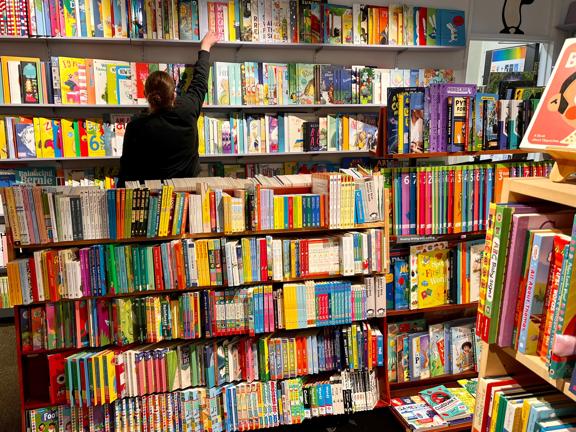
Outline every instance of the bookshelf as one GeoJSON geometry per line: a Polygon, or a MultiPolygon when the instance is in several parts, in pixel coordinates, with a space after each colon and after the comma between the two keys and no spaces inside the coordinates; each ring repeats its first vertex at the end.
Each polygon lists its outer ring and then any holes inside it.
{"type": "MultiPolygon", "coordinates": [[[[19,246],[11,242],[10,259],[29,256],[35,251],[46,249],[82,248],[97,244],[121,244],[128,243],[133,245],[154,243],[188,239],[242,238],[248,236],[280,235],[286,238],[304,237],[308,235],[333,233],[349,231],[362,231],[375,228],[376,229],[387,230],[387,223],[382,221],[354,226],[348,229],[329,230],[325,228],[247,231],[227,234],[223,233],[189,234],[149,238],[110,239],[64,242],[40,245],[36,244],[19,246]]],[[[21,320],[16,318],[17,346],[18,355],[22,422],[22,430],[25,430],[26,410],[45,408],[55,405],[48,402],[46,394],[42,389],[47,383],[47,355],[82,353],[92,349],[87,347],[79,348],[67,348],[23,350],[21,320]]],[[[209,291],[226,289],[226,285],[205,287],[193,287],[181,289],[156,291],[140,291],[114,295],[83,297],[82,301],[98,300],[103,301],[118,299],[134,299],[142,297],[152,298],[158,296],[174,298],[178,295],[200,290],[209,291]]],[[[345,280],[349,283],[362,283],[364,275],[356,274],[347,276],[329,275],[311,275],[306,278],[298,278],[278,284],[271,280],[257,284],[249,282],[233,289],[265,284],[281,288],[291,282],[345,280]]],[[[275,329],[271,332],[256,332],[256,337],[263,339],[267,337],[290,338],[301,336],[307,330],[303,328],[291,328],[275,329]]],[[[382,367],[377,367],[381,371],[379,401],[375,404],[374,409],[388,406],[389,399],[384,377],[386,370],[382,367]]],[[[237,335],[224,336],[220,335],[212,336],[202,334],[202,338],[184,339],[183,344],[198,341],[206,341],[201,343],[219,343],[233,338],[237,335]]],[[[310,188],[296,187],[292,188],[277,188],[276,191],[283,194],[296,193],[304,194],[310,192],[310,188]]],[[[362,322],[370,323],[371,328],[378,328],[382,318],[367,318],[360,321],[352,319],[350,326],[362,322]]],[[[34,307],[42,307],[47,302],[37,302],[30,305],[16,307],[16,316],[20,318],[23,308],[34,307]]],[[[339,372],[338,368],[323,370],[317,377],[328,377],[339,372]]],[[[62,299],[52,303],[62,305],[72,302],[77,302],[81,299],[62,299]]],[[[123,349],[137,348],[146,344],[138,342],[132,345],[125,345],[123,349]]],[[[98,345],[98,349],[115,348],[113,344],[98,345]]],[[[318,322],[317,332],[322,332],[322,324],[318,322]]],[[[377,272],[370,271],[366,276],[375,276],[377,272]]],[[[173,341],[181,341],[176,337],[173,341]]],[[[295,376],[305,376],[299,373],[295,376]]],[[[245,335],[241,332],[238,336],[245,335]]]]}
{"type": "MultiPolygon", "coordinates": [[[[550,378],[547,365],[539,356],[523,354],[509,347],[502,348],[495,344],[483,343],[482,353],[479,376],[481,378],[503,375],[527,376],[547,383],[558,390],[571,399],[576,401],[576,395],[569,391],[569,380],[550,378]]],[[[524,179],[507,179],[504,184],[502,201],[513,203],[552,203],[558,206],[562,205],[570,207],[576,207],[576,185],[568,183],[556,183],[547,178],[528,178],[524,179]]]]}

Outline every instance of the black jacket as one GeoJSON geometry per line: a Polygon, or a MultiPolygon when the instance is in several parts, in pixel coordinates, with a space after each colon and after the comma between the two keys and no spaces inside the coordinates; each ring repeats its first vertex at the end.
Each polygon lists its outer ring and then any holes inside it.
{"type": "Polygon", "coordinates": [[[134,117],[127,125],[124,138],[123,151],[120,161],[120,170],[118,182],[118,187],[124,187],[124,182],[128,180],[147,180],[188,177],[195,177],[199,172],[198,143],[198,135],[197,122],[208,87],[209,63],[209,52],[200,50],[191,81],[187,77],[188,69],[184,73],[179,81],[175,103],[172,108],[151,113],[145,112],[134,117]]]}

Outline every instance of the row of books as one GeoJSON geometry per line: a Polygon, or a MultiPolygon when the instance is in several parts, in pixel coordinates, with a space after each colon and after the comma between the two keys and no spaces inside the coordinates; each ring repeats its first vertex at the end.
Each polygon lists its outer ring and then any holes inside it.
{"type": "MultiPolygon", "coordinates": [[[[370,370],[378,366],[376,352],[372,353],[372,345],[379,343],[383,350],[383,336],[378,337],[365,325],[352,327],[336,334],[313,335],[253,340],[247,338],[196,343],[175,343],[151,345],[120,351],[105,350],[94,352],[80,352],[67,357],[61,354],[55,354],[62,362],[54,361],[55,368],[63,368],[66,375],[64,400],[51,401],[51,403],[67,403],[72,406],[93,406],[111,403],[118,398],[142,396],[201,386],[212,388],[240,381],[248,382],[277,380],[312,375],[335,370],[370,370]],[[349,335],[353,333],[352,328],[359,332],[358,340],[353,340],[349,335]],[[363,337],[369,339],[370,346],[364,344],[363,337]]],[[[379,363],[383,365],[383,355],[379,363]]]]}
{"type": "Polygon", "coordinates": [[[516,89],[514,100],[500,99],[496,93],[479,93],[476,85],[449,83],[444,84],[431,84],[428,88],[420,87],[388,88],[387,111],[387,134],[385,142],[385,153],[399,153],[454,152],[469,151],[518,149],[520,143],[541,96],[543,88],[528,87],[516,89]]]}
{"type": "Polygon", "coordinates": [[[488,230],[481,274],[482,280],[478,313],[478,333],[485,341],[505,347],[511,346],[523,353],[538,356],[545,362],[552,378],[570,378],[574,365],[574,359],[555,355],[553,347],[559,335],[569,334],[574,313],[574,276],[573,267],[576,238],[576,225],[573,212],[557,210],[545,207],[535,207],[500,204],[491,206],[491,222],[488,230]],[[486,295],[489,286],[493,295],[486,295]]]}
{"type": "Polygon", "coordinates": [[[44,430],[65,431],[67,427],[73,430],[100,430],[106,432],[117,430],[131,430],[139,432],[154,430],[202,430],[219,430],[228,432],[268,428],[291,424],[297,424],[314,417],[343,414],[372,410],[378,401],[379,393],[376,372],[372,371],[342,371],[324,379],[306,378],[293,378],[289,380],[230,384],[210,389],[201,387],[140,397],[119,399],[110,404],[95,406],[73,407],[62,405],[55,407],[34,409],[27,412],[27,422],[32,432],[40,432],[44,430]]]}
{"type": "Polygon", "coordinates": [[[130,119],[128,115],[111,114],[108,119],[81,119],[10,116],[0,117],[0,159],[26,159],[91,157],[122,156],[122,151],[125,128],[130,119]]]}
{"type": "MultiPolygon", "coordinates": [[[[205,102],[210,106],[247,105],[261,105],[266,106],[296,104],[377,104],[386,102],[388,88],[406,85],[424,86],[436,82],[452,82],[454,78],[453,70],[433,69],[380,69],[368,66],[342,66],[309,64],[252,62],[234,63],[216,62],[210,68],[210,78],[205,102]]],[[[52,56],[48,62],[35,57],[0,56],[3,89],[0,93],[0,103],[13,104],[51,104],[146,105],[147,101],[144,93],[144,83],[151,72],[159,70],[168,72],[178,85],[187,66],[183,64],[163,64],[52,56]]]]}
{"type": "Polygon", "coordinates": [[[387,184],[391,185],[392,220],[391,231],[393,235],[423,235],[473,232],[486,229],[489,215],[489,203],[499,202],[505,177],[521,177],[548,176],[553,164],[548,161],[536,162],[528,161],[516,163],[487,163],[470,165],[383,169],[387,184]]]}
{"type": "Polygon", "coordinates": [[[402,418],[410,430],[432,430],[439,428],[459,425],[470,421],[474,411],[476,401],[475,394],[468,391],[469,386],[465,383],[466,387],[447,387],[442,385],[420,391],[418,395],[401,397],[391,399],[391,404],[393,408],[402,418]]]}
{"type": "Polygon", "coordinates": [[[151,72],[158,70],[165,71],[178,83],[186,67],[184,64],[147,63],[67,57],[51,57],[49,61],[42,61],[36,57],[0,56],[2,87],[0,103],[11,104],[88,104],[106,105],[111,104],[146,104],[146,98],[144,94],[144,86],[146,79],[151,72]]]}
{"type": "Polygon", "coordinates": [[[387,310],[410,310],[421,309],[449,304],[465,304],[478,301],[480,288],[480,266],[484,249],[484,240],[460,242],[456,245],[451,245],[447,242],[439,242],[410,246],[408,255],[393,256],[391,260],[390,271],[387,281],[387,310]]]}
{"type": "Polygon", "coordinates": [[[480,357],[480,345],[475,334],[475,324],[473,319],[463,318],[461,319],[430,325],[423,319],[388,324],[387,332],[388,376],[389,382],[405,382],[472,371],[476,370],[480,357]]]}
{"type": "Polygon", "coordinates": [[[83,248],[59,249],[47,249],[34,252],[32,256],[11,261],[7,266],[11,283],[11,298],[14,304],[28,304],[41,301],[124,294],[146,291],[182,290],[197,287],[231,287],[270,281],[289,281],[297,279],[361,275],[384,272],[387,266],[385,248],[384,229],[370,229],[364,232],[352,232],[329,237],[296,239],[274,239],[270,236],[261,238],[245,237],[239,240],[214,239],[200,240],[183,239],[155,245],[96,245],[83,248]]]}
{"type": "Polygon", "coordinates": [[[253,114],[233,113],[229,115],[202,115],[198,121],[199,137],[199,155],[244,154],[275,154],[299,152],[376,151],[378,136],[378,115],[369,113],[349,114],[340,113],[323,116],[315,114],[253,114]]]}
{"type": "Polygon", "coordinates": [[[85,2],[82,6],[68,3],[53,5],[30,3],[23,0],[7,0],[6,8],[7,14],[0,26],[0,35],[20,36],[73,37],[107,37],[145,39],[173,39],[198,41],[208,30],[215,31],[220,41],[242,41],[276,43],[372,44],[385,45],[434,45],[463,46],[465,42],[465,15],[463,11],[410,6],[397,4],[386,7],[355,4],[348,6],[327,4],[323,1],[284,0],[271,4],[242,0],[220,1],[181,1],[160,5],[139,0],[131,0],[125,3],[115,0],[104,4],[91,0],[85,2]]]}
{"type": "Polygon", "coordinates": [[[425,86],[435,82],[452,82],[454,71],[430,69],[382,69],[369,66],[347,66],[324,64],[245,62],[241,63],[215,62],[210,69],[211,78],[208,83],[207,104],[211,106],[241,105],[334,104],[384,104],[387,99],[388,89],[407,82],[425,86]]]}
{"type": "Polygon", "coordinates": [[[275,195],[274,190],[257,186],[233,191],[233,196],[219,189],[210,190],[207,184],[201,182],[196,189],[199,193],[175,192],[173,185],[163,185],[159,193],[145,188],[104,190],[94,187],[45,187],[15,186],[1,189],[7,217],[14,241],[19,244],[42,244],[93,239],[120,239],[134,237],[159,237],[182,235],[187,232],[196,233],[239,233],[270,230],[318,228],[353,228],[359,224],[382,221],[384,217],[383,175],[364,175],[361,170],[349,169],[339,173],[312,173],[312,194],[275,195]]]}
{"type": "Polygon", "coordinates": [[[191,339],[269,333],[279,329],[289,329],[338,325],[384,316],[385,310],[374,311],[376,305],[375,278],[366,278],[365,283],[335,282],[310,282],[299,285],[287,285],[275,291],[270,285],[219,291],[207,291],[142,297],[107,299],[92,299],[70,302],[49,303],[37,306],[26,306],[19,309],[19,320],[21,328],[22,352],[29,353],[44,350],[72,348],[103,347],[112,344],[124,346],[136,343],[152,343],[176,339],[191,339]],[[289,297],[296,292],[297,311],[293,306],[294,300],[289,297]]]}
{"type": "Polygon", "coordinates": [[[501,429],[507,425],[512,425],[519,430],[547,432],[551,431],[570,430],[576,427],[576,409],[573,401],[549,385],[534,382],[533,378],[522,376],[498,376],[479,378],[476,403],[476,410],[473,422],[473,430],[484,432],[501,429]]]}

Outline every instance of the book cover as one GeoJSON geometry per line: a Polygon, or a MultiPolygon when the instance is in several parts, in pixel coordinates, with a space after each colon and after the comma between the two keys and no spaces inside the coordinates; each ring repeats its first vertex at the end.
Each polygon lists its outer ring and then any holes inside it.
{"type": "Polygon", "coordinates": [[[447,303],[448,281],[448,250],[434,250],[434,251],[419,253],[417,257],[418,279],[418,308],[420,309],[442,305],[447,303]]]}
{"type": "Polygon", "coordinates": [[[444,349],[445,351],[444,338],[444,326],[441,322],[440,324],[429,325],[429,331],[430,351],[429,355],[430,359],[430,376],[433,377],[444,375],[446,373],[444,364],[445,358],[444,349]]]}
{"type": "Polygon", "coordinates": [[[465,404],[453,396],[449,389],[443,385],[442,385],[424,390],[419,393],[422,398],[439,414],[442,419],[449,422],[467,418],[471,416],[471,414],[465,404]]]}
{"type": "Polygon", "coordinates": [[[457,374],[474,370],[476,365],[474,353],[474,344],[475,344],[472,324],[468,325],[462,326],[454,326],[450,328],[451,335],[450,346],[452,362],[452,373],[457,374]]]}
{"type": "Polygon", "coordinates": [[[420,92],[415,92],[410,95],[410,104],[409,108],[410,116],[410,127],[409,131],[410,135],[410,153],[420,153],[424,152],[424,93],[420,92]]]}
{"type": "Polygon", "coordinates": [[[409,290],[409,268],[408,261],[402,258],[396,257],[392,258],[394,273],[394,304],[396,310],[406,310],[410,308],[409,301],[410,301],[409,290]]]}
{"type": "Polygon", "coordinates": [[[411,428],[415,430],[426,430],[446,426],[447,424],[424,400],[421,396],[415,396],[396,398],[391,399],[391,405],[411,428]]]}
{"type": "Polygon", "coordinates": [[[466,44],[465,17],[464,11],[457,10],[437,9],[437,24],[436,33],[438,45],[447,46],[463,46],[466,44]]]}

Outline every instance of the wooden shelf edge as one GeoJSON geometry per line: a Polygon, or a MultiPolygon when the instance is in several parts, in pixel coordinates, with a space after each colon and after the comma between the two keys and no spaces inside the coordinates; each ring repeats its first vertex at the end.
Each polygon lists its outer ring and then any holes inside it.
{"type": "Polygon", "coordinates": [[[174,236],[156,237],[133,237],[121,239],[100,239],[58,242],[52,243],[23,245],[19,244],[14,244],[14,248],[28,249],[32,250],[65,247],[77,247],[104,244],[117,244],[140,243],[160,242],[185,239],[206,239],[226,237],[260,236],[275,235],[319,233],[349,231],[377,228],[385,228],[385,222],[377,222],[342,228],[311,228],[293,229],[250,231],[227,233],[220,232],[214,233],[209,233],[183,234],[174,236]]]}
{"type": "Polygon", "coordinates": [[[531,151],[519,149],[506,149],[500,150],[484,150],[472,151],[450,152],[413,153],[395,154],[386,154],[378,158],[380,159],[389,160],[414,159],[421,159],[441,157],[471,156],[493,155],[506,154],[527,154],[531,151]]]}
{"type": "Polygon", "coordinates": [[[390,242],[400,245],[405,244],[429,242],[444,241],[453,241],[474,239],[485,235],[485,230],[475,231],[452,234],[442,234],[420,235],[390,235],[390,242]]]}
{"type": "Polygon", "coordinates": [[[534,177],[536,178],[507,178],[504,182],[502,202],[528,202],[536,200],[540,200],[549,201],[559,205],[564,205],[572,207],[576,207],[576,184],[572,183],[556,183],[547,178],[534,177]]]}
{"type": "Polygon", "coordinates": [[[461,379],[468,379],[475,378],[479,375],[477,371],[471,371],[458,374],[445,375],[419,380],[403,382],[396,382],[390,383],[390,387],[391,391],[415,387],[433,386],[442,384],[446,382],[455,382],[461,379]]]}
{"type": "Polygon", "coordinates": [[[452,311],[457,310],[477,308],[478,302],[470,302],[472,303],[454,304],[449,304],[433,307],[420,309],[404,310],[391,310],[386,312],[386,317],[405,316],[413,315],[418,314],[426,314],[447,311],[452,311]]]}
{"type": "Polygon", "coordinates": [[[554,379],[549,376],[548,369],[545,364],[544,361],[537,356],[533,355],[527,355],[516,351],[509,347],[501,349],[506,354],[514,359],[526,368],[557,389],[572,400],[576,401],[576,395],[569,390],[570,384],[570,380],[560,379],[554,379]]]}

